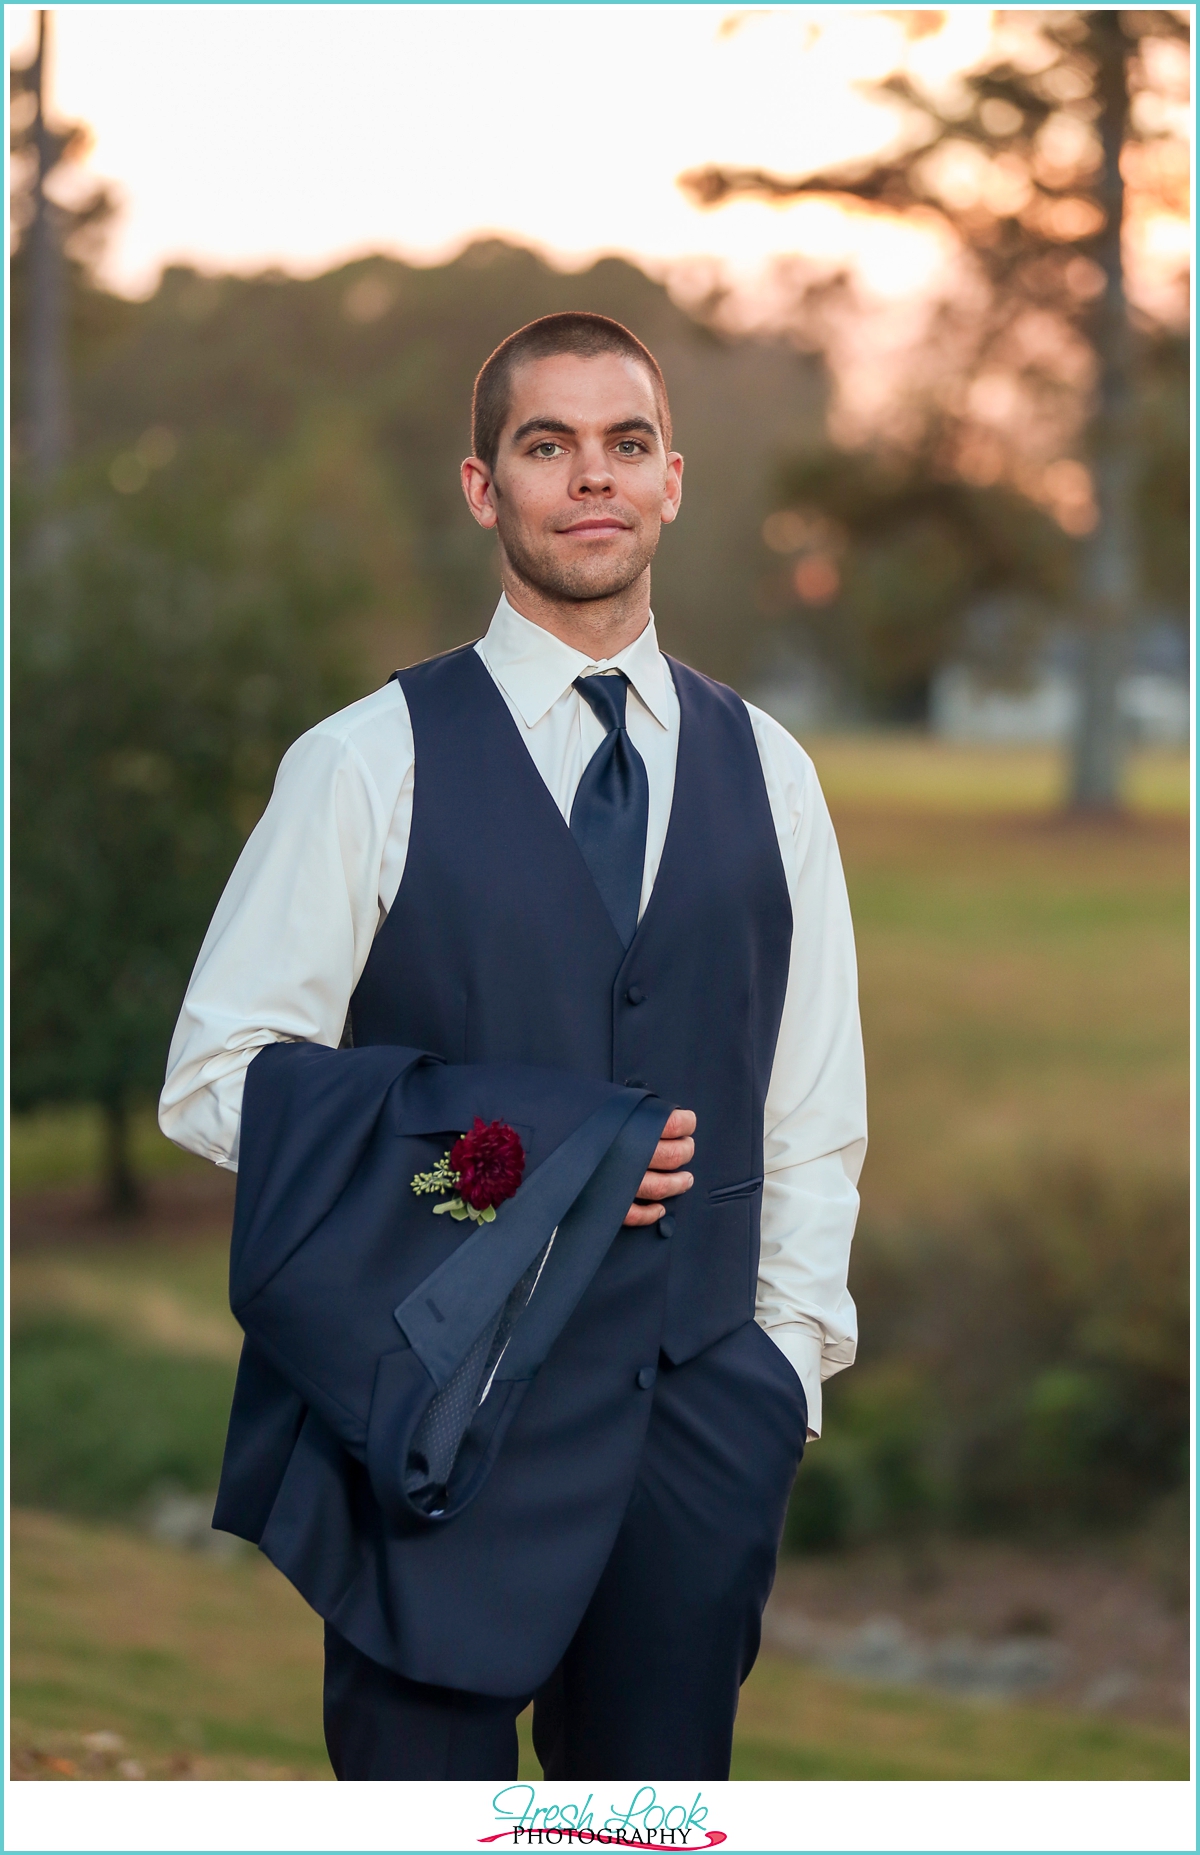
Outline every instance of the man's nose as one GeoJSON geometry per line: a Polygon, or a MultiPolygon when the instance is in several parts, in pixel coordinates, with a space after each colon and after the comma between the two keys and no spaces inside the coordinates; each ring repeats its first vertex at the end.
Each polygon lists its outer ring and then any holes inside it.
{"type": "Polygon", "coordinates": [[[615,492],[615,479],[608,459],[602,447],[598,446],[594,451],[590,450],[581,454],[571,485],[571,493],[575,495],[610,494],[615,492]]]}

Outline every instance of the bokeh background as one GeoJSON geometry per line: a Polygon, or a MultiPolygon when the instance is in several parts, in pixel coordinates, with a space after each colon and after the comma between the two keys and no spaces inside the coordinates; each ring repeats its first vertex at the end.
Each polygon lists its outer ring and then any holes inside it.
{"type": "Polygon", "coordinates": [[[1166,1778],[1186,1775],[1189,1618],[1188,902],[1190,45],[1185,11],[667,7],[7,8],[12,202],[12,1532],[14,1773],[31,1778],[328,1777],[319,1718],[320,1625],[266,1563],[208,1528],[239,1339],[224,1297],[232,1181],[169,1147],[152,1117],[171,1027],[209,914],[292,738],[400,665],[480,633],[498,593],[494,560],[457,491],[473,373],[504,333],[546,311],[584,306],[627,322],[662,360],[687,467],[685,509],[655,563],[655,609],[666,646],[773,711],[813,753],[838,827],[857,926],[873,1132],[851,1278],[863,1325],[859,1364],[827,1388],[826,1432],[799,1474],[762,1657],[745,1690],[733,1775],[744,1778],[1166,1778]]]}

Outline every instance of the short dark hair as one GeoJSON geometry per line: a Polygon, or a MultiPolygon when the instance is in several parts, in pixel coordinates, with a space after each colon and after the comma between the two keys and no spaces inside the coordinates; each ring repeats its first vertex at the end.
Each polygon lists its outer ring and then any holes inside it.
{"type": "Polygon", "coordinates": [[[495,466],[501,435],[509,412],[513,369],[522,362],[566,353],[588,358],[607,353],[623,355],[643,365],[650,374],[664,446],[670,450],[672,431],[667,392],[663,373],[650,351],[622,323],[592,312],[561,312],[539,318],[508,336],[490,355],[475,380],[472,403],[472,452],[491,468],[495,466]]]}

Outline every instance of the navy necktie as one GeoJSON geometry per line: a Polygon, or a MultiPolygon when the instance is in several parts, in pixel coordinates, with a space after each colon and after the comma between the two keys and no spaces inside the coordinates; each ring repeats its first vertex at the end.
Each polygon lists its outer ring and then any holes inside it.
{"type": "Polygon", "coordinates": [[[645,858],[649,794],[645,764],[630,739],[626,727],[627,678],[621,673],[580,677],[573,684],[606,729],[606,736],[585,768],[570,811],[570,830],[581,851],[623,944],[628,948],[636,932],[645,858]]]}

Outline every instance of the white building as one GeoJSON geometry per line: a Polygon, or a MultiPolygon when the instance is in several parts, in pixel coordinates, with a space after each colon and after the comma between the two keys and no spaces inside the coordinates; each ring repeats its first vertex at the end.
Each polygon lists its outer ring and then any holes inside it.
{"type": "MultiPolygon", "coordinates": [[[[932,733],[949,740],[1017,744],[1064,744],[1073,737],[1078,721],[1080,696],[1076,680],[1062,668],[1044,667],[1032,674],[1026,688],[1013,690],[986,683],[967,665],[951,664],[938,672],[931,687],[930,726],[932,733]]],[[[1135,670],[1123,678],[1118,689],[1118,708],[1131,739],[1145,745],[1186,747],[1190,736],[1190,691],[1186,678],[1154,670],[1135,670]]]]}

